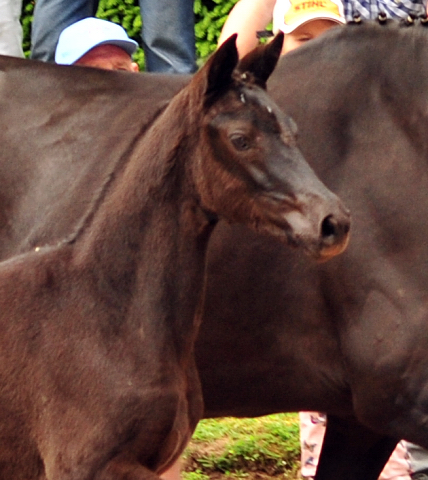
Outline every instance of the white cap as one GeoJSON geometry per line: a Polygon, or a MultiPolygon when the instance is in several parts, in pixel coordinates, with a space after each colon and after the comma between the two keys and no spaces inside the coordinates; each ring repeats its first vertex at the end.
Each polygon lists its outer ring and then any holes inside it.
{"type": "Polygon", "coordinates": [[[131,56],[134,54],[138,46],[137,42],[129,38],[126,32],[120,25],[104,20],[92,17],[88,17],[73,24],[63,30],[59,38],[55,54],[55,63],[69,65],[74,63],[90,50],[97,46],[105,44],[109,44],[117,46],[123,49],[131,56]]]}
{"type": "Polygon", "coordinates": [[[313,20],[330,20],[344,25],[346,21],[344,14],[344,8],[341,0],[277,0],[274,8],[273,17],[273,32],[283,31],[286,35],[292,32],[297,28],[302,25],[313,20]]]}

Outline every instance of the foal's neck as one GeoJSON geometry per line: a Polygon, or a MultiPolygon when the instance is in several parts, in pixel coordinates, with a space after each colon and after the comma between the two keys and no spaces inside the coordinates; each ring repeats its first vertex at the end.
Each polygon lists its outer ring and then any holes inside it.
{"type": "MultiPolygon", "coordinates": [[[[172,321],[171,316],[193,325],[193,316],[202,292],[206,248],[212,227],[200,207],[192,176],[192,163],[195,156],[197,132],[193,131],[198,122],[193,119],[186,118],[186,103],[183,99],[172,103],[136,145],[130,159],[116,175],[92,219],[75,242],[75,258],[77,263],[91,269],[94,275],[99,276],[100,295],[110,298],[117,298],[117,303],[137,301],[141,314],[158,318],[162,321],[172,321]]],[[[183,325],[183,334],[187,328],[183,325]]]]}

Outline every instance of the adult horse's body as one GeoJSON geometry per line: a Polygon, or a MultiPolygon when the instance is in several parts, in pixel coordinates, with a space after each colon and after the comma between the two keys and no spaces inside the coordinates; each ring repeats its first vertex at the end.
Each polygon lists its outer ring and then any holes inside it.
{"type": "Polygon", "coordinates": [[[351,26],[338,29],[284,57],[270,80],[269,87],[275,99],[295,120],[298,126],[302,151],[322,180],[345,200],[353,214],[353,235],[348,249],[344,254],[324,264],[315,264],[300,254],[293,255],[268,239],[261,239],[244,228],[219,225],[211,240],[207,297],[203,323],[196,346],[197,363],[202,382],[207,416],[235,415],[250,416],[280,411],[315,410],[328,412],[328,426],[316,480],[375,480],[397,440],[404,438],[428,448],[428,228],[425,219],[428,207],[428,30],[420,26],[405,28],[375,25],[351,26]]]}
{"type": "MultiPolygon", "coordinates": [[[[262,88],[276,64],[283,40],[279,38],[243,61],[244,71],[236,70],[237,54],[234,39],[230,39],[153,121],[133,122],[120,131],[101,121],[104,134],[111,135],[104,150],[112,160],[104,159],[96,145],[97,106],[108,98],[118,74],[37,64],[39,74],[34,82],[24,74],[32,70],[29,62],[17,60],[13,69],[7,59],[1,77],[1,177],[3,253],[24,252],[0,263],[0,477],[5,480],[95,480],[138,480],[154,478],[178,457],[202,413],[202,400],[193,355],[193,346],[199,325],[203,296],[205,256],[209,238],[219,216],[302,246],[317,257],[328,258],[345,248],[350,216],[336,197],[319,182],[296,148],[289,121],[269,99],[262,88]],[[42,95],[46,88],[52,89],[44,116],[31,109],[31,100],[24,94],[42,95]],[[15,129],[18,116],[11,113],[20,103],[25,120],[21,133],[15,129]],[[87,122],[86,129],[79,122],[90,112],[87,122]]],[[[139,103],[128,94],[102,111],[103,118],[120,125],[126,118],[113,118],[125,101],[139,103]]]]}

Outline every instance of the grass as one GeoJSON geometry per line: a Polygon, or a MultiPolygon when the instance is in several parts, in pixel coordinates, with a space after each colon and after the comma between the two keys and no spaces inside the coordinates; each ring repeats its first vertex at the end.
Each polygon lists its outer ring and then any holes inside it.
{"type": "Polygon", "coordinates": [[[246,478],[248,480],[275,477],[279,479],[295,480],[299,478],[300,456],[299,431],[298,415],[287,413],[257,418],[235,419],[237,418],[209,419],[200,422],[184,455],[183,465],[184,469],[183,480],[236,479],[246,478]]]}

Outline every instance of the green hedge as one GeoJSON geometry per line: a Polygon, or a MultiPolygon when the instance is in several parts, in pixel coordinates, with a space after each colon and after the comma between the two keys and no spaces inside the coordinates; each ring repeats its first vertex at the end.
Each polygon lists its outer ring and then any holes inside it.
{"type": "MultiPolygon", "coordinates": [[[[203,63],[209,54],[213,52],[216,47],[218,36],[229,12],[237,0],[195,0],[194,4],[195,20],[196,49],[199,64],[203,63]]],[[[120,24],[127,30],[129,36],[133,38],[141,45],[141,23],[140,10],[138,4],[138,0],[100,0],[99,8],[97,16],[120,24]]],[[[23,0],[23,9],[22,22],[24,33],[24,52],[28,56],[30,52],[31,23],[35,0],[23,0]]],[[[136,58],[142,70],[144,67],[144,55],[140,48],[137,53],[136,58]]]]}

